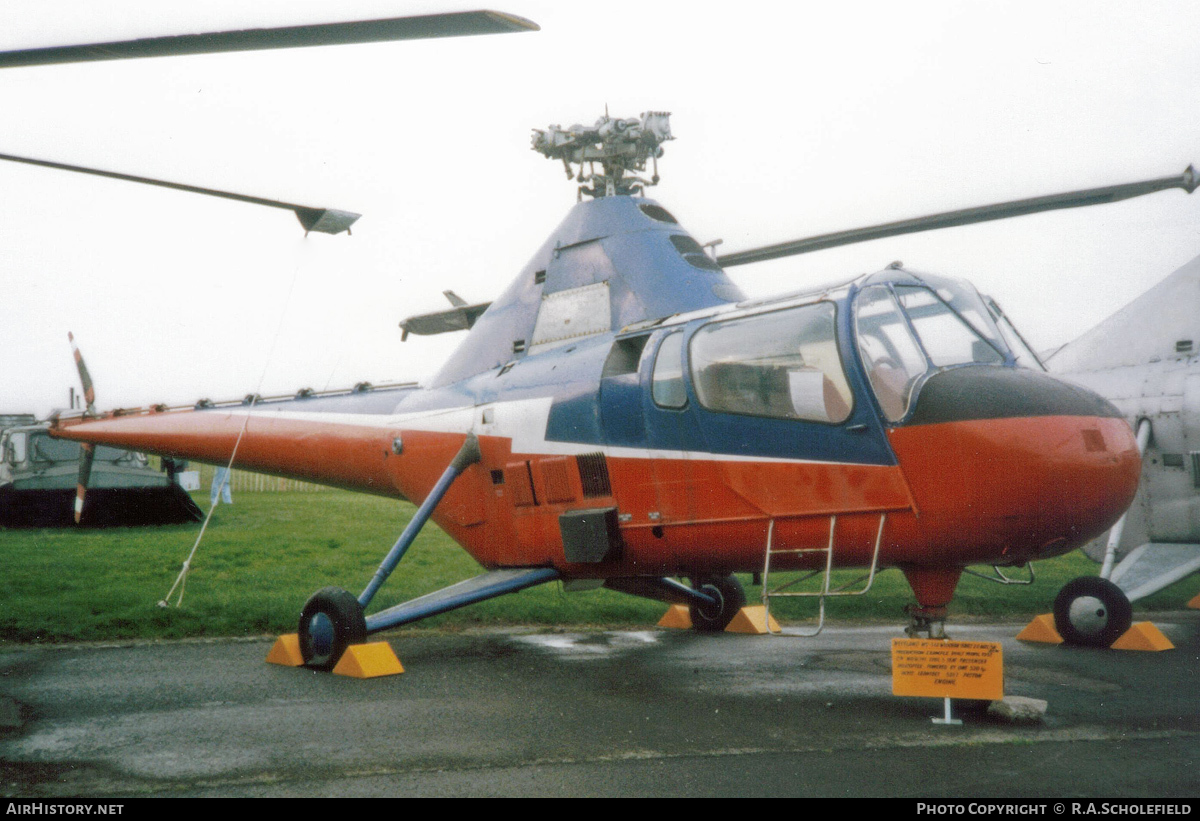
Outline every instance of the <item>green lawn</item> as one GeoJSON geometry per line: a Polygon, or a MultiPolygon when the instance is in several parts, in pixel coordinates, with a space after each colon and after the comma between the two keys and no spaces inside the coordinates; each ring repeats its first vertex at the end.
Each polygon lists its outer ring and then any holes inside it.
{"type": "MultiPolygon", "coordinates": [[[[301,605],[315,589],[332,584],[360,593],[414,511],[409,504],[338,491],[304,493],[240,493],[232,506],[219,506],[195,556],[180,607],[157,607],[172,585],[199,532],[199,525],[85,530],[63,529],[0,529],[0,643],[54,642],[293,633],[301,605]]],[[[559,584],[550,584],[425,620],[416,629],[453,629],[480,624],[649,626],[658,621],[666,606],[610,591],[564,592],[559,584]]],[[[1071,577],[1096,573],[1096,565],[1077,553],[1037,565],[1036,584],[1009,588],[966,576],[951,607],[951,619],[979,616],[1020,620],[1049,611],[1056,591],[1071,577]]],[[[429,525],[371,605],[371,612],[474,576],[481,568],[440,530],[429,525]]],[[[883,572],[868,595],[829,601],[826,620],[907,621],[903,609],[912,596],[901,574],[883,572]]],[[[1137,612],[1180,608],[1200,590],[1200,577],[1194,577],[1136,605],[1137,612]]],[[[784,624],[801,624],[816,614],[814,601],[789,599],[772,602],[772,613],[784,624]]],[[[747,596],[755,604],[762,592],[746,576],[747,596]]],[[[197,501],[207,509],[207,495],[197,494],[197,501]]]]}

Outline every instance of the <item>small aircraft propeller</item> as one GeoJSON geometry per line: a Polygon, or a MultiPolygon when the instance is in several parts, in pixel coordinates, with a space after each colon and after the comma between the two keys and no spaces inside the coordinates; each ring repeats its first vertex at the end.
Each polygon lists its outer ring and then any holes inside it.
{"type": "Polygon", "coordinates": [[[186,34],[101,43],[58,46],[0,52],[0,69],[63,63],[216,53],[256,50],[337,45],[531,31],[541,30],[533,21],[502,12],[479,10],[453,13],[319,24],[186,34]]]}
{"type": "MultiPolygon", "coordinates": [[[[89,443],[81,443],[76,498],[74,504],[74,521],[78,525],[81,520],[96,447],[89,443]]],[[[68,335],[82,388],[88,414],[95,414],[95,395],[94,386],[89,372],[74,338],[70,331],[68,335]]]]}
{"type": "Polygon", "coordinates": [[[820,235],[718,256],[716,261],[724,268],[784,257],[887,237],[996,220],[1046,211],[1109,203],[1172,188],[1180,188],[1191,194],[1200,183],[1200,176],[1190,164],[1182,175],[1013,201],[953,211],[862,228],[820,235]]]}

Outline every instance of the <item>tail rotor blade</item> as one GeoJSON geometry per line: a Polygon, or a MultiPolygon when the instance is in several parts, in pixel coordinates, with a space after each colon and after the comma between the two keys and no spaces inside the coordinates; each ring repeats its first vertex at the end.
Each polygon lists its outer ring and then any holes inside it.
{"type": "Polygon", "coordinates": [[[79,375],[88,413],[94,413],[95,393],[93,383],[80,351],[71,332],[69,332],[68,336],[73,352],[74,358],[79,375]]]}
{"type": "MultiPolygon", "coordinates": [[[[80,451],[76,498],[74,504],[74,520],[77,525],[81,522],[96,447],[89,443],[82,443],[80,451]]],[[[73,334],[69,331],[68,335],[83,391],[87,412],[91,414],[95,413],[95,393],[93,383],[81,353],[75,341],[73,334]]]]}
{"type": "Polygon", "coordinates": [[[74,520],[77,525],[81,522],[95,451],[95,446],[89,443],[83,443],[81,447],[77,485],[77,491],[74,506],[74,520]]]}

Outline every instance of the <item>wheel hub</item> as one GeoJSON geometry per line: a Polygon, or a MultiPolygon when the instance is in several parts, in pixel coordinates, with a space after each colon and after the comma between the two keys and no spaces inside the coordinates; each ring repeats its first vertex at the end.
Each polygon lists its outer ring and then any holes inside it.
{"type": "Polygon", "coordinates": [[[1100,599],[1090,596],[1081,596],[1071,603],[1068,613],[1071,623],[1082,633],[1093,635],[1099,634],[1107,626],[1109,619],[1107,606],[1100,599]]]}
{"type": "Polygon", "coordinates": [[[328,616],[323,613],[317,613],[309,621],[309,633],[311,637],[313,652],[319,656],[325,656],[330,654],[333,646],[334,634],[334,627],[328,616]]]}

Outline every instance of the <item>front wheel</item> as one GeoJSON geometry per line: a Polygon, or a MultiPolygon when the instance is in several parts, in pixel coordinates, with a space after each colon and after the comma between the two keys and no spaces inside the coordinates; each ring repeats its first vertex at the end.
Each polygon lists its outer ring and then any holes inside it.
{"type": "Polygon", "coordinates": [[[737,613],[747,603],[742,585],[734,575],[694,580],[693,588],[710,596],[716,600],[712,606],[690,605],[689,610],[693,628],[701,632],[718,632],[725,629],[737,613]]]}
{"type": "Polygon", "coordinates": [[[1112,582],[1101,577],[1079,577],[1067,583],[1060,591],[1054,602],[1054,615],[1056,628],[1066,643],[1096,647],[1107,647],[1128,630],[1132,622],[1132,606],[1124,592],[1112,582]]]}
{"type": "Polygon", "coordinates": [[[314,594],[306,603],[301,613],[298,629],[298,635],[301,654],[307,666],[323,669],[329,669],[336,665],[341,656],[349,646],[365,641],[367,631],[363,609],[356,598],[350,593],[338,587],[326,587],[314,594]]]}

